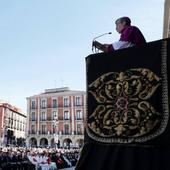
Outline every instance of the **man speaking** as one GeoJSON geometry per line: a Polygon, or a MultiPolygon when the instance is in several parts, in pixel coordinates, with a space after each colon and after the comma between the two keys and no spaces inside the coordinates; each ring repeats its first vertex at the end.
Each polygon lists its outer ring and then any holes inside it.
{"type": "Polygon", "coordinates": [[[143,35],[140,30],[136,26],[132,26],[131,23],[131,21],[129,17],[122,17],[118,19],[117,19],[115,23],[116,24],[116,28],[117,32],[121,34],[120,36],[120,40],[111,44],[102,44],[97,41],[95,41],[93,42],[93,46],[100,50],[104,52],[113,52],[115,50],[119,49],[126,48],[134,46],[139,45],[146,43],[146,41],[143,35]]]}

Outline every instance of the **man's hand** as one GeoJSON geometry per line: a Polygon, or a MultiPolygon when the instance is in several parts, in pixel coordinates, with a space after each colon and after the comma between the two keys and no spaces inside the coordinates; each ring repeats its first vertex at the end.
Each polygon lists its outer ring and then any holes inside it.
{"type": "Polygon", "coordinates": [[[101,48],[102,44],[97,41],[93,41],[93,46],[97,48],[101,48]]]}
{"type": "Polygon", "coordinates": [[[93,41],[93,46],[98,49],[104,52],[108,52],[108,45],[99,43],[98,41],[93,41]]]}

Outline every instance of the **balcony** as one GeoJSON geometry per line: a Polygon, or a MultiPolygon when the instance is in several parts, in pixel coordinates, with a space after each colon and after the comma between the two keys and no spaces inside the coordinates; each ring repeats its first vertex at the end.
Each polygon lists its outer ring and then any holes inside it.
{"type": "Polygon", "coordinates": [[[36,118],[30,118],[29,121],[36,121],[36,118]]]}
{"type": "Polygon", "coordinates": [[[79,107],[83,106],[83,103],[75,103],[74,105],[75,107],[79,107]]]}
{"type": "Polygon", "coordinates": [[[35,106],[30,107],[31,110],[34,110],[38,108],[35,106]]]}
{"type": "Polygon", "coordinates": [[[47,118],[40,118],[40,121],[47,121],[47,118]]]}
{"type": "Polygon", "coordinates": [[[28,134],[38,134],[34,131],[28,131],[28,134]]]}
{"type": "Polygon", "coordinates": [[[47,109],[47,106],[40,106],[40,109],[47,109]]]}
{"type": "Polygon", "coordinates": [[[54,109],[58,108],[58,105],[52,105],[53,110],[54,109]]]}
{"type": "Polygon", "coordinates": [[[81,117],[77,117],[76,120],[83,120],[83,118],[81,117]]]}
{"type": "Polygon", "coordinates": [[[33,135],[43,135],[52,134],[52,132],[44,131],[28,131],[28,134],[33,135]]]}
{"type": "MultiPolygon", "coordinates": [[[[37,136],[42,137],[48,137],[46,136],[50,137],[54,137],[55,134],[57,134],[53,131],[46,131],[42,132],[42,131],[37,132],[33,131],[29,131],[28,134],[29,136],[34,137],[39,137],[37,136]]],[[[77,136],[83,136],[84,135],[83,132],[78,132],[70,133],[72,132],[65,133],[67,132],[63,132],[59,131],[61,132],[57,133],[59,137],[65,137],[63,138],[74,136],[72,135],[77,136]]]]}
{"type": "Polygon", "coordinates": [[[62,120],[69,121],[70,119],[70,117],[66,117],[62,120]]]}
{"type": "Polygon", "coordinates": [[[72,133],[73,132],[68,132],[60,131],[59,135],[83,135],[85,134],[81,131],[75,131],[72,133]]]}
{"type": "MultiPolygon", "coordinates": [[[[43,110],[48,109],[55,109],[53,110],[61,108],[67,108],[71,107],[71,106],[70,102],[69,104],[63,104],[53,105],[55,106],[51,105],[43,106],[33,108],[29,108],[32,110],[41,109],[43,110]]],[[[74,103],[73,106],[76,107],[83,107],[83,103],[74,103]]]]}
{"type": "Polygon", "coordinates": [[[70,107],[70,104],[64,104],[63,107],[70,107]]]}
{"type": "Polygon", "coordinates": [[[47,134],[49,133],[46,131],[39,131],[40,136],[42,133],[42,135],[47,134]]]}

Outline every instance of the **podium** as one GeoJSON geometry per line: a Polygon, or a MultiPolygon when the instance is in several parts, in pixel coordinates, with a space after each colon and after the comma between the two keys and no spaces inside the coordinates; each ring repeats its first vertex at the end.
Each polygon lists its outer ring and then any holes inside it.
{"type": "Polygon", "coordinates": [[[76,170],[170,170],[170,165],[169,161],[170,153],[170,138],[169,103],[170,86],[169,85],[168,80],[170,80],[170,39],[164,39],[152,42],[151,42],[144,45],[118,50],[111,53],[101,53],[90,55],[86,57],[87,89],[87,115],[86,115],[84,144],[81,155],[76,167],[76,170]]]}

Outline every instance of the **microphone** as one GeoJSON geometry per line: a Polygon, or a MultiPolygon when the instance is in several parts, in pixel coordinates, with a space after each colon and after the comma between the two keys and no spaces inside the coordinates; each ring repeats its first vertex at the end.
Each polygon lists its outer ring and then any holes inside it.
{"type": "Polygon", "coordinates": [[[93,43],[95,39],[96,40],[98,38],[108,34],[112,34],[112,32],[107,32],[109,33],[105,33],[98,36],[94,38],[93,39],[93,43]]]}
{"type": "Polygon", "coordinates": [[[107,32],[109,33],[105,33],[98,36],[94,38],[93,37],[92,46],[92,53],[93,51],[93,46],[94,48],[93,43],[96,39],[105,35],[112,34],[112,32],[107,32]]]}

